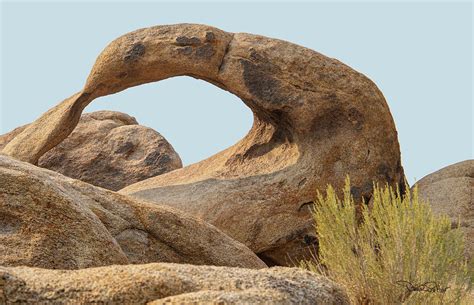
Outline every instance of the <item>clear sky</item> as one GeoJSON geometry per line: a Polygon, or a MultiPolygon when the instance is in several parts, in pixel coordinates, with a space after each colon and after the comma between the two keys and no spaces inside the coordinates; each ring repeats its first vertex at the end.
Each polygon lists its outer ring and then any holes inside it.
{"type": "MultiPolygon", "coordinates": [[[[138,2],[33,2],[3,1],[1,7],[1,66],[0,133],[4,133],[18,126],[32,121],[52,106],[81,89],[96,57],[111,40],[129,31],[158,24],[189,23],[204,23],[232,32],[248,32],[287,40],[310,48],[340,60],[371,78],[383,92],[394,117],[399,135],[403,163],[409,183],[444,166],[473,157],[473,41],[472,22],[473,8],[471,2],[401,2],[397,3],[355,2],[239,2],[138,2]]],[[[85,109],[89,112],[104,109],[121,111],[135,116],[140,123],[153,128],[166,137],[179,153],[185,164],[197,162],[237,142],[250,128],[252,121],[251,112],[238,98],[208,83],[185,77],[180,77],[129,89],[114,95],[98,99],[85,109]]]]}

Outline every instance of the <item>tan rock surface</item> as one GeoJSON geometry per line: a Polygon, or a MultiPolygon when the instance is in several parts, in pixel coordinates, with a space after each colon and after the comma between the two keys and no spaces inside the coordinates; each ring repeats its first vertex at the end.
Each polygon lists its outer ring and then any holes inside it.
{"type": "MultiPolygon", "coordinates": [[[[39,166],[61,173],[69,177],[81,180],[85,182],[111,190],[118,190],[126,186],[182,167],[182,163],[179,156],[165,138],[151,128],[139,125],[135,118],[123,113],[111,111],[99,111],[97,112],[83,114],[76,128],[65,140],[42,156],[38,162],[39,166]]],[[[0,137],[0,150],[17,135],[23,131],[28,125],[24,125],[0,137]]]]}
{"type": "Polygon", "coordinates": [[[271,269],[257,270],[223,267],[197,266],[162,263],[130,266],[112,266],[70,271],[48,270],[24,267],[8,268],[0,267],[0,303],[24,303],[53,302],[57,304],[82,304],[86,303],[117,304],[249,304],[302,304],[339,305],[350,304],[347,296],[339,286],[325,278],[300,269],[276,267],[271,269]]]}
{"type": "Polygon", "coordinates": [[[83,89],[44,114],[8,144],[2,152],[18,159],[34,163],[47,151],[62,141],[74,128],[84,107],[97,97],[115,93],[130,87],[171,77],[185,75],[205,80],[238,96],[254,113],[254,126],[243,139],[231,147],[199,163],[128,186],[121,193],[180,208],[204,219],[245,244],[271,264],[289,264],[305,257],[316,244],[311,216],[307,207],[312,201],[317,189],[325,189],[328,184],[342,188],[346,174],[350,174],[355,197],[370,198],[373,180],[393,184],[403,182],[404,177],[395,125],[384,97],[371,80],[340,62],[303,47],[285,41],[244,33],[228,33],[206,25],[180,24],[147,28],[129,33],[111,42],[98,57],[83,89]]]}
{"type": "Polygon", "coordinates": [[[29,125],[24,125],[16,128],[5,134],[0,135],[0,153],[4,147],[14,138],[19,134],[25,130],[25,128],[29,125]]]}
{"type": "Polygon", "coordinates": [[[452,220],[453,226],[457,226],[459,220],[461,228],[466,235],[466,255],[472,259],[474,258],[474,160],[467,160],[443,168],[426,176],[417,182],[419,195],[423,199],[428,201],[435,213],[448,215],[452,220]]]}
{"type": "Polygon", "coordinates": [[[172,208],[138,201],[116,193],[74,179],[68,178],[60,174],[0,155],[0,266],[31,266],[56,269],[73,269],[116,264],[162,262],[168,262],[245,267],[250,268],[264,268],[265,264],[252,252],[242,244],[235,241],[214,227],[202,221],[186,215],[172,208]]]}

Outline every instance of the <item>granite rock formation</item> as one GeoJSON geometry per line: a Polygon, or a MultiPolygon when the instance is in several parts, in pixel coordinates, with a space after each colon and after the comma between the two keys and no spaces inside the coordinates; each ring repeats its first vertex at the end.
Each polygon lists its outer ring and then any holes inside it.
{"type": "Polygon", "coordinates": [[[242,140],[225,150],[199,163],[133,184],[119,191],[125,194],[181,209],[216,226],[251,249],[269,264],[288,265],[305,257],[317,244],[309,209],[317,189],[325,189],[327,184],[331,184],[337,189],[342,188],[346,174],[350,174],[355,198],[370,199],[373,181],[403,185],[404,177],[395,125],[384,97],[372,81],[340,62],[309,49],[285,41],[244,33],[229,33],[207,25],[179,24],[141,29],[119,37],[107,46],[98,57],[83,88],[44,114],[4,147],[2,153],[18,159],[35,164],[43,154],[60,143],[74,130],[85,107],[96,98],[118,92],[131,87],[172,77],[185,75],[204,80],[238,96],[254,113],[253,127],[242,140]]]}

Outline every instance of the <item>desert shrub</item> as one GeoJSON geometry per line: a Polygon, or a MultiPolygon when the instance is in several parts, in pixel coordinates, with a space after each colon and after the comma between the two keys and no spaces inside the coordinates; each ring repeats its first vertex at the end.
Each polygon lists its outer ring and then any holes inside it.
{"type": "Polygon", "coordinates": [[[324,274],[345,287],[354,304],[459,304],[471,289],[473,278],[472,264],[469,267],[464,255],[464,236],[459,228],[452,228],[451,221],[445,216],[435,216],[427,203],[420,201],[416,190],[403,195],[387,186],[382,188],[374,184],[373,201],[370,206],[363,203],[357,205],[350,193],[350,182],[347,178],[342,201],[330,185],[324,197],[319,191],[313,213],[319,244],[319,251],[312,261],[301,262],[301,266],[312,271],[324,274]]]}

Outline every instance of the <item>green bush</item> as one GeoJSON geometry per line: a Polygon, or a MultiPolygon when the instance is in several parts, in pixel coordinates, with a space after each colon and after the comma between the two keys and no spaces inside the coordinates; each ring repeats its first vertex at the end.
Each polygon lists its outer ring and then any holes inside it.
{"type": "Polygon", "coordinates": [[[365,204],[355,204],[350,192],[350,181],[347,177],[343,200],[339,199],[333,188],[329,185],[325,198],[319,191],[313,213],[319,242],[319,251],[312,261],[301,262],[301,267],[324,274],[345,287],[354,304],[459,304],[467,295],[471,289],[473,278],[473,270],[464,257],[464,237],[459,228],[452,228],[450,220],[446,217],[434,216],[428,204],[420,201],[416,190],[403,196],[388,186],[381,188],[375,184],[370,208],[365,204]]]}

